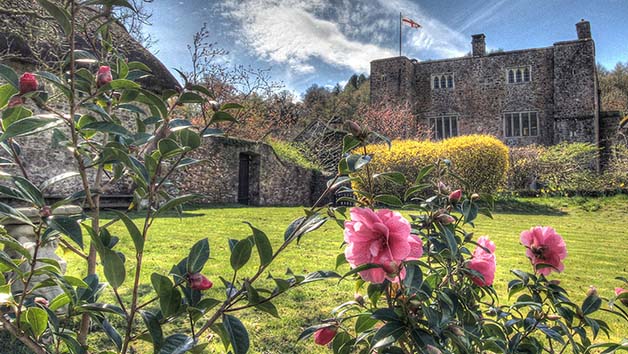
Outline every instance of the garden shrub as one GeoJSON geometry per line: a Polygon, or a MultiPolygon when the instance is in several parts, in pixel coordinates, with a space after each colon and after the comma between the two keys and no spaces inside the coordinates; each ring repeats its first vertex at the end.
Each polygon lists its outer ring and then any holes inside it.
{"type": "MultiPolygon", "coordinates": [[[[414,181],[421,168],[434,163],[440,159],[446,159],[451,161],[451,170],[462,178],[467,183],[465,187],[475,192],[492,192],[500,188],[504,183],[509,166],[508,149],[502,142],[493,137],[485,135],[471,135],[447,139],[439,142],[400,140],[393,141],[390,150],[386,144],[368,145],[366,151],[374,156],[370,165],[375,173],[394,171],[402,173],[410,183],[414,181]]],[[[395,187],[385,182],[378,187],[388,192],[399,195],[401,187],[395,187]]],[[[451,179],[447,182],[453,187],[461,187],[461,182],[451,179]]],[[[359,182],[354,187],[362,188],[359,182]]]]}
{"type": "Polygon", "coordinates": [[[539,164],[539,158],[545,151],[545,147],[537,145],[528,145],[530,146],[512,147],[510,149],[510,168],[508,176],[508,181],[507,186],[510,191],[518,191],[530,189],[536,189],[536,185],[538,177],[541,173],[541,164],[539,164]]]}
{"type": "Polygon", "coordinates": [[[281,160],[290,162],[307,169],[321,170],[321,167],[317,164],[305,157],[298,147],[292,143],[275,139],[270,139],[266,142],[272,147],[276,154],[281,160]]]}

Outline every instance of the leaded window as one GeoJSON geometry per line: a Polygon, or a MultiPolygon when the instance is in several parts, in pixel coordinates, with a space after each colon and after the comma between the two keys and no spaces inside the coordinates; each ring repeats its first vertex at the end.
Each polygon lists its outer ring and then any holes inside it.
{"type": "Polygon", "coordinates": [[[539,136],[539,121],[537,112],[523,111],[525,112],[512,112],[504,113],[504,133],[506,137],[516,137],[539,136]]]}
{"type": "Polygon", "coordinates": [[[444,139],[455,136],[458,136],[458,129],[457,116],[453,115],[444,116],[436,117],[429,118],[429,124],[432,131],[433,138],[439,140],[444,139]]]}

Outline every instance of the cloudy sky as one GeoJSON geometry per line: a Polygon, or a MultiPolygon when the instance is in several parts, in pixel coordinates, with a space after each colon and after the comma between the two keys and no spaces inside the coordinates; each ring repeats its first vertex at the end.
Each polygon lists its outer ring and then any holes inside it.
{"type": "Polygon", "coordinates": [[[332,86],[347,79],[353,73],[368,73],[370,60],[398,55],[400,12],[422,25],[421,30],[403,26],[403,55],[421,60],[462,56],[470,50],[470,35],[477,33],[485,33],[488,48],[509,50],[549,46],[555,41],[576,39],[575,23],[584,18],[590,21],[600,63],[609,68],[619,61],[628,63],[628,0],[593,1],[589,0],[467,0],[461,1],[429,0],[156,0],[148,6],[153,12],[152,25],[146,29],[158,42],[153,49],[158,51],[157,56],[170,68],[189,68],[190,62],[187,46],[192,40],[193,34],[206,22],[211,35],[210,40],[230,52],[223,59],[231,65],[243,64],[261,68],[271,68],[273,78],[284,83],[288,89],[300,93],[313,84],[332,86]]]}

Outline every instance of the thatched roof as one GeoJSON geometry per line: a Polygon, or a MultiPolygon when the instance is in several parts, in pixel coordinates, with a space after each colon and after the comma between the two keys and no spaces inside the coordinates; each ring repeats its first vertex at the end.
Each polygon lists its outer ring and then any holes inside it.
{"type": "MultiPolygon", "coordinates": [[[[67,45],[64,44],[62,32],[55,22],[35,0],[0,0],[0,58],[2,62],[17,63],[35,67],[50,66],[57,66],[63,61],[63,57],[68,51],[67,45]]],[[[144,63],[152,70],[153,76],[140,80],[143,86],[151,90],[160,92],[166,89],[173,89],[180,84],[162,63],[152,54],[139,43],[118,23],[114,23],[110,28],[116,49],[131,61],[138,61],[144,63]]],[[[97,23],[91,23],[86,27],[89,19],[99,13],[92,9],[83,9],[77,17],[77,48],[92,52],[101,50],[100,46],[93,36],[99,24],[105,21],[102,17],[97,23]]]]}

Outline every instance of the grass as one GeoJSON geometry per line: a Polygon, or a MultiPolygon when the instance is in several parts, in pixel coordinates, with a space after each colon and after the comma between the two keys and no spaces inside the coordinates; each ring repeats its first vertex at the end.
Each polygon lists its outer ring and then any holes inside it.
{"type": "MultiPolygon", "coordinates": [[[[507,302],[506,291],[508,280],[512,279],[509,271],[514,268],[528,270],[529,265],[518,239],[520,231],[538,225],[551,225],[565,238],[569,254],[565,262],[565,272],[551,277],[560,280],[577,302],[582,302],[590,285],[596,286],[603,297],[611,296],[614,287],[621,284],[613,277],[628,276],[628,246],[626,230],[628,196],[618,196],[610,198],[582,199],[541,198],[537,199],[509,199],[500,203],[493,220],[481,216],[476,224],[476,235],[489,235],[496,244],[498,264],[495,286],[503,302],[507,302]]],[[[206,293],[211,297],[224,300],[225,290],[218,277],[230,278],[228,238],[240,239],[249,235],[251,230],[241,221],[248,221],[268,234],[275,249],[279,246],[285,228],[290,221],[302,214],[302,209],[281,207],[244,208],[229,206],[216,207],[200,207],[186,212],[182,218],[164,217],[156,222],[145,249],[145,269],[142,282],[149,285],[151,272],[167,273],[174,264],[187,255],[190,245],[202,238],[209,238],[211,246],[211,258],[203,272],[214,281],[215,286],[206,293]]],[[[332,281],[325,283],[313,283],[297,289],[275,301],[282,318],[277,319],[255,310],[248,310],[240,314],[251,335],[252,353],[323,353],[328,351],[314,345],[311,340],[297,343],[296,339],[302,329],[327,317],[334,307],[353,298],[353,285],[349,282],[338,283],[332,281]]],[[[341,252],[342,231],[337,225],[329,223],[319,230],[306,236],[299,245],[293,244],[272,266],[271,273],[276,276],[282,275],[288,266],[296,273],[305,273],[321,269],[334,269],[336,255],[341,252]]],[[[126,287],[121,290],[123,298],[129,299],[133,272],[132,243],[122,227],[116,224],[110,231],[121,238],[118,249],[128,254],[126,287]]],[[[628,323],[604,314],[603,318],[615,329],[614,339],[625,337],[628,332],[628,323]]],[[[67,253],[68,274],[83,275],[82,261],[67,253]]],[[[212,338],[210,352],[224,352],[218,339],[212,338]]],[[[243,269],[242,276],[255,272],[256,254],[251,264],[243,269]]],[[[148,286],[141,289],[144,299],[149,299],[148,286]]]]}

